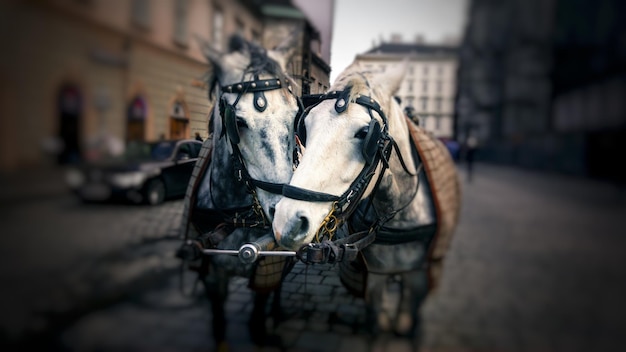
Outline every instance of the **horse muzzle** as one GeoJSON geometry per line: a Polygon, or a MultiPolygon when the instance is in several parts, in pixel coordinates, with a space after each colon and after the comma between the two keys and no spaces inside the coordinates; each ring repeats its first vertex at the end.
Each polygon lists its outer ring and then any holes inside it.
{"type": "MultiPolygon", "coordinates": [[[[307,215],[302,211],[295,211],[292,216],[284,218],[275,218],[273,224],[274,235],[277,242],[281,247],[293,250],[297,250],[308,242],[307,239],[310,228],[310,221],[307,215]],[[286,219],[286,221],[281,221],[282,219],[286,219]]],[[[277,214],[279,214],[280,204],[278,204],[277,214]]]]}

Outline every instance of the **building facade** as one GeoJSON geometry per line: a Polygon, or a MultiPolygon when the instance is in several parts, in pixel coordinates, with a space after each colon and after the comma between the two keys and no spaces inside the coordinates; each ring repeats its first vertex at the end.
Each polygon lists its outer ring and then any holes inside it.
{"type": "Polygon", "coordinates": [[[475,134],[480,141],[479,158],[487,161],[517,165],[530,168],[615,180],[626,182],[626,175],[616,161],[621,158],[621,145],[626,137],[626,105],[623,98],[626,94],[626,3],[618,0],[591,1],[525,0],[511,0],[499,2],[484,0],[473,0],[469,9],[468,23],[460,50],[460,56],[457,131],[462,141],[470,134],[475,134]]]}
{"type": "Polygon", "coordinates": [[[0,172],[25,167],[95,159],[130,140],[147,140],[190,138],[197,133],[206,138],[209,117],[212,107],[203,77],[211,69],[194,36],[198,36],[220,50],[226,50],[228,36],[238,32],[248,39],[263,44],[266,28],[271,27],[262,14],[260,2],[250,0],[164,0],[160,1],[140,0],[52,0],[48,1],[26,0],[0,3],[0,44],[11,49],[9,55],[0,55],[0,172]]]}
{"type": "Polygon", "coordinates": [[[324,93],[330,86],[330,65],[320,56],[321,48],[321,41],[320,32],[313,25],[306,15],[297,7],[287,0],[268,0],[260,7],[264,18],[264,31],[263,46],[270,48],[276,46],[280,40],[292,35],[296,35],[297,41],[295,52],[288,68],[290,76],[298,83],[293,93],[301,95],[324,93]]]}
{"type": "Polygon", "coordinates": [[[456,89],[456,72],[458,64],[455,47],[420,43],[403,43],[397,40],[389,43],[384,43],[362,54],[357,55],[355,61],[359,62],[363,67],[384,72],[390,65],[396,65],[408,58],[408,66],[406,75],[396,95],[400,98],[402,108],[412,107],[417,114],[420,124],[440,138],[453,138],[454,130],[453,126],[454,104],[456,89]]]}

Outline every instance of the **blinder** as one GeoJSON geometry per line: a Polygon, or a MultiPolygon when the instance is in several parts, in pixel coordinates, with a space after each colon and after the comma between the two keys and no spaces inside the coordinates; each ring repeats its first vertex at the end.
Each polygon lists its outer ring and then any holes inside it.
{"type": "Polygon", "coordinates": [[[375,159],[382,133],[381,127],[378,121],[374,119],[370,121],[368,133],[367,134],[363,141],[362,154],[365,161],[368,165],[372,163],[375,159]]]}
{"type": "MultiPolygon", "coordinates": [[[[303,114],[299,118],[297,122],[296,133],[302,144],[306,148],[306,131],[305,120],[311,109],[318,105],[321,101],[334,98],[338,99],[335,104],[335,108],[338,113],[346,111],[348,105],[347,101],[349,93],[349,89],[340,92],[336,92],[320,97],[319,101],[310,106],[305,109],[303,114]]],[[[383,129],[377,119],[372,118],[370,122],[368,132],[363,141],[362,154],[367,166],[375,160],[376,154],[379,149],[383,135],[383,129]]],[[[373,109],[379,113],[385,121],[385,116],[376,103],[368,102],[369,98],[361,96],[355,102],[369,109],[373,109]]]]}
{"type": "Polygon", "coordinates": [[[232,105],[228,104],[224,99],[220,99],[220,113],[223,117],[225,130],[227,135],[229,139],[232,143],[237,144],[240,142],[239,130],[237,125],[235,109],[232,105]]]}

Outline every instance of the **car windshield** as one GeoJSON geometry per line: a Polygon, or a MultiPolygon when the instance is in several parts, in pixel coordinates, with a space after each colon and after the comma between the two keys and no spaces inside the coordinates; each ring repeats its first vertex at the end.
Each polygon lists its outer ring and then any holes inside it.
{"type": "Polygon", "coordinates": [[[159,161],[167,159],[171,156],[176,144],[172,141],[164,141],[162,142],[151,143],[141,142],[132,142],[127,145],[126,150],[123,157],[128,160],[157,160],[159,161]]]}

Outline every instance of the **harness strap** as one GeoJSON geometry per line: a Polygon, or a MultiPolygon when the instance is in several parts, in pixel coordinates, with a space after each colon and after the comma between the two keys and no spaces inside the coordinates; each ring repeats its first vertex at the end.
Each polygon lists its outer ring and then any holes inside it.
{"type": "MultiPolygon", "coordinates": [[[[414,176],[418,173],[415,173],[415,174],[408,170],[408,168],[405,162],[401,152],[396,142],[392,139],[391,141],[393,148],[398,156],[399,158],[399,160],[404,170],[407,174],[411,176],[414,176]]],[[[413,148],[415,148],[414,145],[413,148]]]]}
{"type": "Polygon", "coordinates": [[[282,189],[282,195],[285,197],[297,200],[305,201],[320,202],[332,202],[340,200],[340,196],[336,196],[331,194],[309,190],[301,188],[287,184],[285,184],[282,189]]]}
{"type": "Polygon", "coordinates": [[[259,180],[250,178],[250,182],[255,186],[268,192],[275,194],[281,194],[284,184],[274,183],[259,180]]]}
{"type": "Polygon", "coordinates": [[[434,236],[437,229],[437,224],[433,223],[406,230],[400,230],[383,227],[378,231],[374,243],[385,245],[393,245],[417,241],[423,242],[425,248],[429,248],[429,245],[434,236]]]}
{"type": "Polygon", "coordinates": [[[352,261],[356,259],[359,251],[371,244],[377,235],[374,231],[367,230],[351,234],[344,238],[333,241],[325,240],[321,243],[307,245],[297,252],[297,258],[307,264],[318,264],[329,263],[331,264],[343,261],[352,261]]]}

